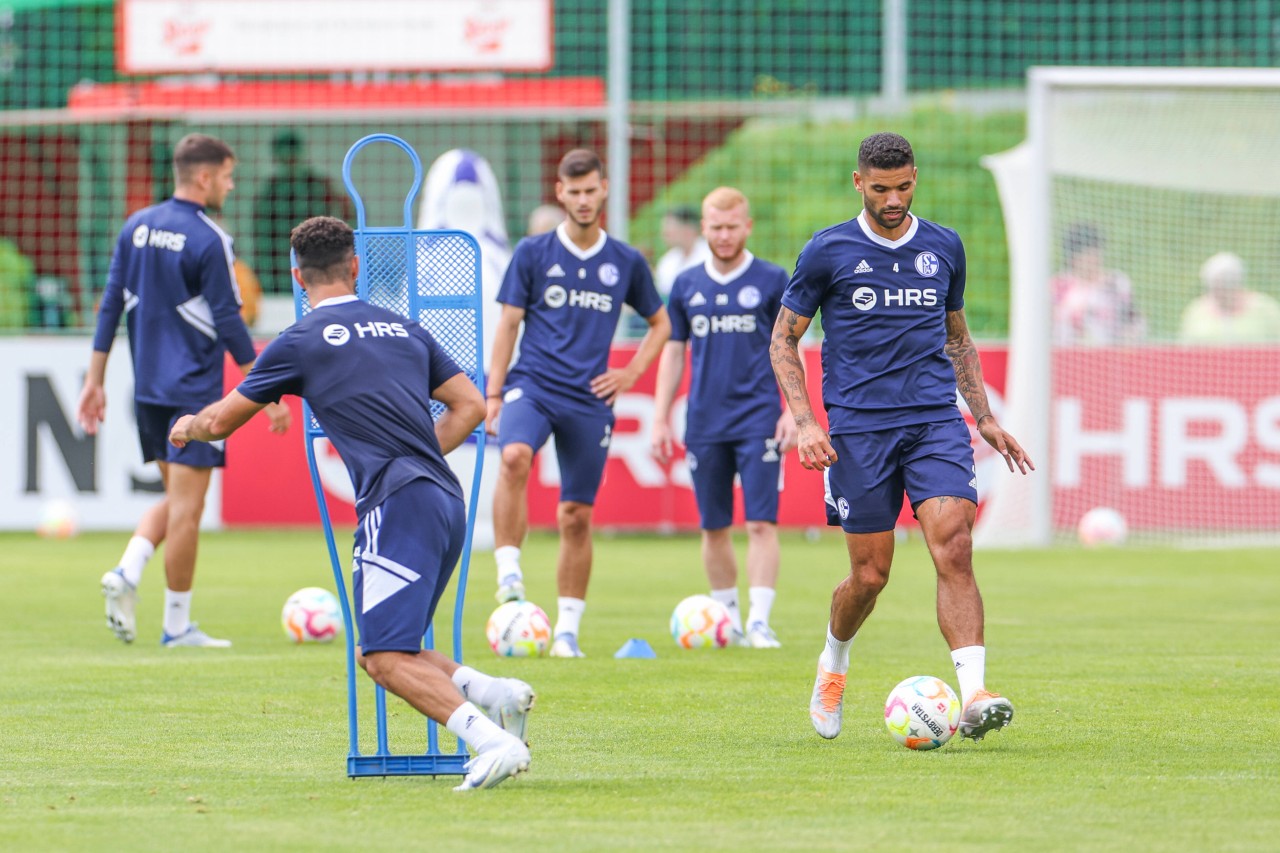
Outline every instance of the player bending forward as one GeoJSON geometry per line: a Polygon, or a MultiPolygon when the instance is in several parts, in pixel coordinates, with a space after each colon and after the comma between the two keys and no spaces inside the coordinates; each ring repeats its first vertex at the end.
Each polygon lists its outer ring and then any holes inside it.
{"type": "Polygon", "coordinates": [[[850,645],[887,582],[894,549],[894,528],[906,489],[937,572],[937,615],[955,666],[964,705],[958,732],[975,740],[1008,724],[1014,712],[1009,700],[986,690],[983,603],[973,574],[971,530],[975,519],[977,494],[969,432],[955,401],[958,387],[983,438],[1003,456],[1011,471],[1035,468],[1016,440],[999,426],[988,404],[977,351],[969,334],[962,304],[967,271],[962,243],[954,231],[908,214],[918,176],[910,143],[898,134],[878,133],[862,141],[852,182],[863,198],[863,211],[854,219],[816,233],[802,251],[782,301],[771,344],[771,361],[798,427],[798,451],[803,467],[824,471],[828,524],[841,526],[846,535],[851,572],[833,592],[826,646],[819,659],[809,712],[816,731],[826,739],[839,735],[850,645]],[[797,344],[819,309],[823,313],[823,395],[829,418],[830,435],[817,422],[809,400],[797,344]]]}
{"type": "Polygon", "coordinates": [[[244,382],[220,401],[175,422],[169,437],[174,446],[225,439],[262,407],[288,393],[305,397],[346,464],[356,489],[357,524],[352,585],[359,630],[359,662],[373,680],[452,732],[476,753],[458,790],[492,787],[530,767],[530,753],[524,741],[527,715],[535,699],[530,686],[518,680],[488,676],[420,645],[463,547],[466,519],[461,487],[443,459],[483,421],[486,406],[478,390],[429,334],[397,314],[356,299],[357,259],[351,227],[333,217],[313,217],[296,226],[290,239],[300,267],[292,271],[314,309],[269,344],[244,382]],[[445,412],[433,424],[429,400],[444,403],[445,412]]]}

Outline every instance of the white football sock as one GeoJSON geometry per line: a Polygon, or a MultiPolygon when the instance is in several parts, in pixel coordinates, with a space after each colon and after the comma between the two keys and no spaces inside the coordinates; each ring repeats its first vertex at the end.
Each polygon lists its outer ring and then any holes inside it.
{"type": "Polygon", "coordinates": [[[186,632],[190,626],[190,610],[192,595],[192,591],[178,592],[166,589],[165,593],[164,630],[169,637],[177,637],[186,632]]]}
{"type": "Polygon", "coordinates": [[[985,674],[985,647],[976,645],[963,647],[953,650],[951,654],[960,688],[962,704],[966,705],[975,693],[984,688],[985,674]]]}
{"type": "Polygon", "coordinates": [[[819,660],[820,666],[828,672],[835,674],[843,674],[847,672],[849,664],[849,650],[854,638],[844,641],[839,640],[831,633],[829,625],[825,646],[819,660]]]}
{"type": "Polygon", "coordinates": [[[135,535],[129,541],[118,565],[122,570],[125,580],[131,585],[135,587],[139,585],[145,566],[154,553],[155,545],[144,537],[135,535]]]}
{"type": "Polygon", "coordinates": [[[776,594],[772,587],[749,587],[750,607],[748,621],[749,626],[757,622],[761,622],[767,625],[769,623],[771,610],[776,594]]]}
{"type": "Polygon", "coordinates": [[[465,699],[485,708],[490,707],[500,696],[490,694],[501,692],[498,679],[480,672],[472,667],[462,665],[452,675],[452,681],[462,694],[465,699]]]}
{"type": "Polygon", "coordinates": [[[738,591],[736,587],[724,589],[710,589],[710,597],[724,605],[729,613],[733,627],[737,632],[742,633],[742,627],[738,591]]]}
{"type": "Polygon", "coordinates": [[[578,635],[582,616],[585,609],[585,600],[567,597],[558,597],[558,615],[556,624],[554,629],[553,636],[557,636],[564,633],[578,635]]]}
{"type": "Polygon", "coordinates": [[[475,754],[502,744],[506,739],[514,737],[492,721],[470,701],[463,703],[449,718],[446,725],[447,729],[471,748],[475,754]]]}
{"type": "Polygon", "coordinates": [[[497,570],[497,580],[500,585],[508,575],[515,575],[522,578],[522,572],[519,561],[522,550],[516,546],[502,546],[494,549],[494,554],[497,570]]]}

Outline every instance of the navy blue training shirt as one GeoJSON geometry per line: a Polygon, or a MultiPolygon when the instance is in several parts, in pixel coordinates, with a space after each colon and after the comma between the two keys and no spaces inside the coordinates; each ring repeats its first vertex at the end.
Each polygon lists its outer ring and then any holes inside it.
{"type": "Polygon", "coordinates": [[[769,342],[787,282],[786,271],[745,251],[745,261],[726,276],[716,271],[711,260],[682,272],[674,281],[668,308],[672,326],[671,340],[688,342],[691,353],[691,375],[685,442],[714,442],[773,436],[781,413],[780,395],[769,358],[769,342]]]}
{"type": "Polygon", "coordinates": [[[237,390],[248,399],[258,403],[276,402],[284,393],[304,397],[350,472],[356,493],[356,511],[362,515],[407,483],[418,478],[431,480],[462,500],[459,482],[444,460],[430,412],[430,393],[462,370],[425,330],[398,314],[351,297],[325,299],[268,345],[237,390]]]}
{"type": "Polygon", "coordinates": [[[234,257],[231,238],[194,202],[173,198],[130,215],[118,237],[101,303],[93,346],[95,351],[110,352],[121,313],[125,313],[135,377],[135,399],[143,403],[182,407],[204,406],[222,397],[224,352],[229,352],[238,364],[249,364],[256,357],[252,341],[240,314],[241,300],[233,269],[234,257]]]}
{"type": "Polygon", "coordinates": [[[912,215],[912,221],[903,237],[893,242],[873,232],[867,223],[865,211],[856,218],[816,233],[802,250],[781,304],[808,319],[822,311],[823,394],[831,434],[857,433],[950,419],[958,416],[954,367],[945,352],[945,312],[962,310],[966,275],[965,256],[960,237],[952,230],[912,215]]]}
{"type": "Polygon", "coordinates": [[[602,233],[594,246],[584,252],[570,241],[563,223],[554,231],[524,239],[517,246],[497,297],[498,302],[526,310],[517,360],[506,379],[509,386],[525,381],[557,394],[567,402],[591,408],[605,408],[605,403],[591,392],[590,381],[607,370],[611,343],[625,302],[646,319],[664,307],[644,258],[637,250],[602,233]]]}

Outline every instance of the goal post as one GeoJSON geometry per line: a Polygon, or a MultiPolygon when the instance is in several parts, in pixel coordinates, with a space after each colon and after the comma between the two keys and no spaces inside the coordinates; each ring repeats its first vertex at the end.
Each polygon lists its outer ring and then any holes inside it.
{"type": "Polygon", "coordinates": [[[1269,540],[1280,530],[1280,328],[1264,322],[1280,301],[1280,161],[1272,152],[1280,131],[1280,70],[1276,69],[1038,67],[1028,71],[1027,143],[985,160],[999,187],[1010,250],[1010,347],[1004,423],[1026,446],[1040,469],[1031,477],[1002,477],[980,519],[975,542],[986,547],[1046,546],[1071,534],[1078,519],[1093,506],[1116,506],[1139,541],[1171,545],[1269,540]],[[1223,296],[1216,275],[1224,269],[1234,276],[1234,295],[1223,296]],[[1209,317],[1197,326],[1190,315],[1209,317]]]}

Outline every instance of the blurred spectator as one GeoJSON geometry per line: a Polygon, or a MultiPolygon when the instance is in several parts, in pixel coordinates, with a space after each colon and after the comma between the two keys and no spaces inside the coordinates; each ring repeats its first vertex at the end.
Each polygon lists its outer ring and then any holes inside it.
{"type": "Polygon", "coordinates": [[[1181,316],[1180,339],[1189,343],[1254,343],[1280,340],[1280,303],[1273,297],[1244,288],[1245,268],[1241,257],[1229,252],[1220,252],[1206,260],[1199,271],[1205,293],[1188,304],[1181,316]]]}
{"type": "Polygon", "coordinates": [[[554,204],[540,204],[531,211],[529,216],[526,236],[534,236],[554,230],[559,224],[565,220],[565,212],[562,206],[554,204]]]}
{"type": "Polygon", "coordinates": [[[1106,268],[1104,256],[1105,239],[1096,226],[1088,223],[1077,223],[1068,228],[1063,240],[1063,270],[1052,279],[1050,284],[1054,307],[1055,338],[1058,343],[1106,345],[1136,342],[1145,336],[1145,320],[1133,304],[1131,280],[1124,273],[1106,268]]]}
{"type": "Polygon", "coordinates": [[[287,295],[292,294],[292,281],[289,270],[290,232],[299,222],[312,216],[327,215],[350,220],[354,215],[354,207],[345,193],[338,185],[305,162],[303,137],[295,130],[287,129],[277,133],[271,140],[270,149],[276,168],[254,199],[252,215],[252,242],[254,266],[261,280],[263,291],[268,294],[287,295]]]}
{"type": "Polygon", "coordinates": [[[711,256],[707,242],[701,235],[701,218],[698,210],[692,206],[682,205],[673,208],[664,215],[661,225],[661,237],[669,249],[659,260],[655,268],[655,283],[660,294],[666,299],[678,274],[686,269],[703,263],[711,256]]]}
{"type": "Polygon", "coordinates": [[[30,291],[33,269],[32,262],[20,252],[14,242],[0,237],[0,329],[19,329],[28,325],[38,325],[38,319],[30,316],[30,291]]]}

